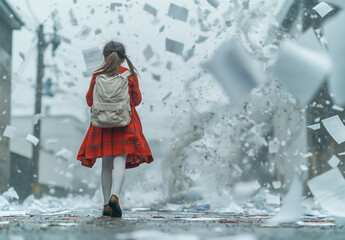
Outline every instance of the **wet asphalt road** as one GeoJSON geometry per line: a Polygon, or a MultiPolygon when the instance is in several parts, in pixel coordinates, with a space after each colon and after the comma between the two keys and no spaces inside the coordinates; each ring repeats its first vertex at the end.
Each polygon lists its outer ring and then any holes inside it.
{"type": "Polygon", "coordinates": [[[311,216],[306,216],[299,221],[293,223],[276,226],[269,226],[264,221],[270,217],[266,215],[238,215],[226,213],[198,212],[174,212],[145,210],[141,211],[125,211],[121,219],[100,216],[100,209],[51,213],[46,215],[45,214],[0,217],[0,240],[33,240],[40,239],[44,240],[57,239],[61,240],[122,239],[148,239],[153,240],[157,239],[192,240],[218,240],[233,239],[237,240],[268,239],[292,239],[296,240],[301,239],[305,240],[310,239],[345,239],[345,228],[336,226],[332,218],[318,218],[311,216]],[[239,236],[242,234],[249,234],[249,236],[239,236]],[[237,236],[233,238],[229,238],[229,236],[237,236]]]}

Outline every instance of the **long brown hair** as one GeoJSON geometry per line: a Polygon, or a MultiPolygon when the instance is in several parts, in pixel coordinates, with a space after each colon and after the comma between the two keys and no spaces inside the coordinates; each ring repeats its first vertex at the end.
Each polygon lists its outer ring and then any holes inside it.
{"type": "Polygon", "coordinates": [[[104,47],[103,50],[103,54],[105,58],[103,63],[98,69],[94,71],[94,74],[104,74],[108,76],[114,76],[118,74],[120,74],[120,68],[121,62],[124,58],[125,59],[130,69],[131,73],[131,74],[135,79],[136,77],[134,70],[136,69],[131,62],[126,54],[125,48],[122,43],[113,41],[109,41],[104,47]]]}

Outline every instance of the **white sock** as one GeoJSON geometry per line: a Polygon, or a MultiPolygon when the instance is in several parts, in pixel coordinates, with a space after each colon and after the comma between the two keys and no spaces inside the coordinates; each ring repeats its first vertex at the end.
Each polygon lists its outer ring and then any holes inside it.
{"type": "Polygon", "coordinates": [[[112,176],[113,160],[113,156],[111,155],[107,156],[102,157],[102,163],[101,180],[102,188],[104,199],[104,204],[108,204],[110,197],[111,190],[112,184],[112,176]]]}
{"type": "Polygon", "coordinates": [[[115,155],[114,158],[114,167],[112,176],[113,182],[112,186],[111,195],[115,195],[119,198],[120,193],[123,185],[125,175],[125,171],[126,163],[127,153],[123,153],[125,154],[115,155]]]}

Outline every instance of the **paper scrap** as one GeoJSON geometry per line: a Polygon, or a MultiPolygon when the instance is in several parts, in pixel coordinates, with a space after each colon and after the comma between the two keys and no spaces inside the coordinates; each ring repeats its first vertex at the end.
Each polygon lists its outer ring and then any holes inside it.
{"type": "Polygon", "coordinates": [[[344,111],[344,108],[340,107],[336,105],[333,105],[332,108],[334,110],[342,112],[344,111]]]}
{"type": "Polygon", "coordinates": [[[146,60],[147,61],[148,61],[152,58],[154,54],[151,46],[150,45],[146,45],[148,46],[144,49],[143,53],[146,60]]]}
{"type": "Polygon", "coordinates": [[[166,37],[165,47],[166,45],[166,50],[170,52],[177,53],[175,54],[181,55],[183,51],[184,45],[183,43],[167,38],[166,37]]]}
{"type": "Polygon", "coordinates": [[[329,212],[332,216],[345,217],[345,180],[339,169],[336,167],[308,181],[307,184],[312,193],[317,200],[320,204],[322,208],[329,212]]]}
{"type": "Polygon", "coordinates": [[[217,0],[207,0],[207,2],[215,8],[217,8],[219,5],[219,1],[217,0]]]}
{"type": "Polygon", "coordinates": [[[170,3],[169,9],[167,15],[172,18],[175,19],[186,22],[188,17],[188,9],[185,8],[174,4],[172,3],[170,3]]]}
{"type": "Polygon", "coordinates": [[[283,42],[278,52],[278,58],[273,67],[273,74],[294,97],[300,101],[304,105],[308,104],[317,91],[327,75],[329,75],[331,68],[331,62],[328,55],[324,53],[311,50],[305,47],[303,47],[293,42],[283,42]]]}
{"type": "Polygon", "coordinates": [[[62,148],[60,151],[55,154],[56,157],[60,157],[65,159],[67,160],[71,160],[71,159],[73,155],[73,153],[69,150],[65,148],[62,148]]]}
{"type": "Polygon", "coordinates": [[[10,125],[7,125],[3,134],[3,136],[10,138],[14,138],[18,129],[17,128],[10,125]]]}
{"type": "Polygon", "coordinates": [[[121,7],[122,5],[122,3],[113,2],[115,3],[111,3],[110,6],[110,10],[113,11],[115,10],[115,7],[121,7]]]}
{"type": "Polygon", "coordinates": [[[339,158],[334,155],[333,155],[328,162],[329,165],[334,168],[338,166],[340,162],[339,158]]]}
{"type": "Polygon", "coordinates": [[[331,6],[324,2],[321,2],[314,7],[312,8],[322,17],[326,16],[327,14],[333,10],[333,8],[331,6]]]}
{"type": "Polygon", "coordinates": [[[273,141],[269,141],[269,152],[270,154],[278,152],[280,146],[280,142],[276,137],[273,141]]]}
{"type": "Polygon", "coordinates": [[[339,144],[345,141],[345,127],[338,115],[334,115],[334,116],[322,120],[322,122],[328,132],[338,144],[339,144]]]}
{"type": "Polygon", "coordinates": [[[36,146],[38,144],[39,140],[39,139],[34,136],[30,134],[29,133],[26,137],[26,140],[30,141],[32,143],[36,146]]]}
{"type": "Polygon", "coordinates": [[[307,126],[307,127],[313,130],[317,130],[320,129],[320,123],[316,123],[318,124],[314,124],[307,126]]]}
{"type": "Polygon", "coordinates": [[[157,10],[153,7],[150,5],[146,3],[145,4],[143,10],[156,17],[157,15],[157,10]]]}
{"type": "Polygon", "coordinates": [[[272,184],[274,189],[279,189],[281,186],[282,185],[280,181],[273,181],[272,184]]]}

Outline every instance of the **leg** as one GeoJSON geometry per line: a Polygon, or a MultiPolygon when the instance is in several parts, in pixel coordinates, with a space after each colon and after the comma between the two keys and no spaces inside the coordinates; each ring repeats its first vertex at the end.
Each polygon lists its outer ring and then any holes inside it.
{"type": "Polygon", "coordinates": [[[101,180],[103,193],[104,199],[104,204],[107,204],[109,200],[111,191],[112,177],[113,159],[113,155],[108,155],[110,156],[103,156],[102,159],[102,163],[101,180]]]}
{"type": "Polygon", "coordinates": [[[125,171],[126,163],[127,153],[123,153],[125,154],[115,155],[114,158],[114,163],[113,178],[112,176],[113,182],[111,194],[113,195],[113,194],[119,197],[122,187],[125,175],[125,171]]]}

